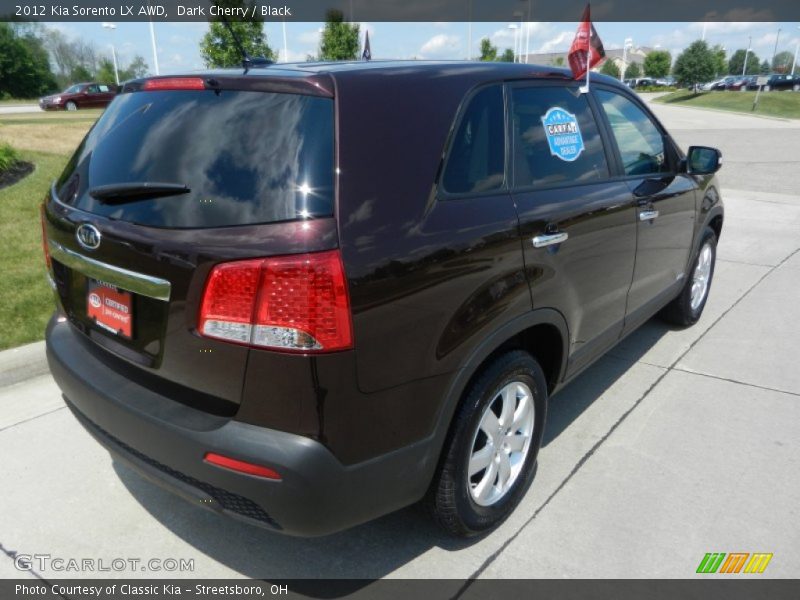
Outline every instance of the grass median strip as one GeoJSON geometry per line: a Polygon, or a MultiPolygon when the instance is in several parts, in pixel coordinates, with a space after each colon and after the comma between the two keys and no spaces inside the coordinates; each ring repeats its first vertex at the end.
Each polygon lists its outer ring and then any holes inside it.
{"type": "Polygon", "coordinates": [[[18,150],[20,159],[35,164],[35,170],[17,183],[0,189],[0,237],[3,241],[3,257],[0,266],[0,350],[43,339],[45,324],[53,310],[53,298],[46,282],[41,236],[39,207],[52,181],[59,176],[71,154],[83,136],[99,115],[99,111],[87,112],[61,123],[49,115],[34,118],[30,115],[5,115],[0,118],[0,143],[8,143],[18,150]]]}
{"type": "Polygon", "coordinates": [[[709,108],[758,115],[776,117],[800,119],[800,93],[787,91],[779,91],[761,92],[756,109],[752,110],[757,91],[718,91],[694,93],[685,89],[656,98],[654,102],[692,107],[709,108]]]}

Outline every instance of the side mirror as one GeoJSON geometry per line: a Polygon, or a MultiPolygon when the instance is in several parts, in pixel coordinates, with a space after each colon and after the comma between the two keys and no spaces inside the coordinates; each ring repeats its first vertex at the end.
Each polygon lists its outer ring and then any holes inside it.
{"type": "Polygon", "coordinates": [[[686,160],[686,173],[694,175],[702,175],[715,173],[722,167],[722,156],[719,150],[715,148],[699,146],[690,146],[686,160]]]}

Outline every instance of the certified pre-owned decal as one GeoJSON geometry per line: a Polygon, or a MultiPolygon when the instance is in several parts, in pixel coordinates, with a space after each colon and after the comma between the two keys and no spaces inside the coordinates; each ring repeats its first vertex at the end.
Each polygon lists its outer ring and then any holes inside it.
{"type": "Polygon", "coordinates": [[[576,160],[584,149],[584,145],[576,116],[559,107],[551,107],[542,118],[542,122],[549,145],[551,154],[562,160],[570,162],[576,160]]]}

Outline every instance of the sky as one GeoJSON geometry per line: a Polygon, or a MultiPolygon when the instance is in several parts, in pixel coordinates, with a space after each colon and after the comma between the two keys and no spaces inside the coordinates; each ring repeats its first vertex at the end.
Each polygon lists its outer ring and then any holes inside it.
{"type": "MultiPolygon", "coordinates": [[[[598,22],[595,27],[606,48],[622,48],[625,38],[632,38],[634,46],[646,46],[669,50],[675,56],[691,42],[702,37],[711,45],[721,44],[730,54],[737,49],[747,48],[750,38],[755,53],[762,60],[771,58],[779,27],[778,50],[795,53],[800,37],[800,23],[699,22],[691,23],[626,23],[598,22]]],[[[471,47],[468,42],[470,36],[468,23],[418,23],[377,22],[361,24],[361,37],[369,30],[372,58],[466,59],[470,47],[472,58],[479,54],[480,39],[488,36],[500,51],[514,46],[515,31],[506,23],[472,23],[471,47]]],[[[47,23],[48,27],[57,28],[68,36],[94,40],[100,50],[110,54],[110,45],[114,43],[121,65],[127,65],[136,54],[142,55],[153,73],[153,60],[148,23],[116,23],[116,30],[104,29],[101,23],[47,23]]],[[[207,29],[207,23],[155,23],[160,71],[162,75],[205,68],[198,50],[200,40],[207,29]]],[[[308,54],[316,54],[322,23],[286,22],[286,51],[285,53],[282,22],[266,22],[265,28],[269,45],[279,52],[279,62],[305,61],[308,54]]],[[[530,53],[567,51],[578,23],[571,22],[536,22],[524,25],[521,30],[523,51],[528,30],[530,53]]]]}

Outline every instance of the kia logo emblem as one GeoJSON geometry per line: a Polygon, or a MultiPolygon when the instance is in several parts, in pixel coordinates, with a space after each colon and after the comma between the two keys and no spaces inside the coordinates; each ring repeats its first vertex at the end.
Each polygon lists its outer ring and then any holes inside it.
{"type": "Polygon", "coordinates": [[[94,250],[99,247],[101,239],[101,233],[96,227],[90,224],[84,223],[79,226],[76,231],[76,238],[80,246],[88,250],[94,250]]]}

